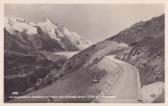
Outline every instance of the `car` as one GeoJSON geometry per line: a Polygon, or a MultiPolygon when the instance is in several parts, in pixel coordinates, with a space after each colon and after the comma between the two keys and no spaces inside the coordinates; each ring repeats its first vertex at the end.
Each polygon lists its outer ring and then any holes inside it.
{"type": "Polygon", "coordinates": [[[92,83],[98,83],[100,81],[98,79],[94,79],[93,78],[92,83]]]}
{"type": "Polygon", "coordinates": [[[143,102],[143,100],[141,99],[137,99],[138,102],[143,102]]]}

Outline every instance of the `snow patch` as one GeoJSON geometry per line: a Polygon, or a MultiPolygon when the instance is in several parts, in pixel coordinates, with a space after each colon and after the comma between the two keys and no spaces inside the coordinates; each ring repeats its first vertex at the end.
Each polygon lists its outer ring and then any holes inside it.
{"type": "Polygon", "coordinates": [[[82,50],[92,45],[92,43],[86,39],[82,36],[81,36],[75,32],[72,32],[73,35],[76,39],[76,43],[75,41],[76,45],[77,47],[78,45],[78,48],[82,50]]]}
{"type": "MultiPolygon", "coordinates": [[[[52,39],[55,39],[59,41],[62,40],[58,38],[55,32],[56,32],[56,30],[58,27],[54,24],[47,18],[46,22],[36,24],[38,25],[36,26],[40,26],[45,33],[49,35],[52,39]]],[[[58,35],[61,36],[63,35],[58,35]]]]}
{"type": "Polygon", "coordinates": [[[28,25],[24,19],[20,18],[5,18],[4,21],[4,25],[6,30],[11,34],[15,34],[17,32],[15,31],[24,32],[28,34],[28,35],[32,35],[37,34],[37,28],[35,26],[34,27],[32,23],[28,25]]]}
{"type": "Polygon", "coordinates": [[[51,38],[59,42],[60,46],[64,47],[66,43],[65,41],[68,40],[74,46],[80,50],[82,50],[92,45],[92,43],[85,39],[85,38],[74,32],[70,32],[65,26],[60,26],[57,24],[56,24],[53,22],[48,18],[47,19],[45,22],[40,22],[42,23],[35,24],[22,18],[15,18],[11,17],[13,18],[6,18],[4,19],[4,23],[5,29],[11,34],[23,33],[22,32],[29,34],[27,35],[33,35],[38,34],[37,31],[37,26],[39,26],[45,34],[46,34],[51,38]]]}

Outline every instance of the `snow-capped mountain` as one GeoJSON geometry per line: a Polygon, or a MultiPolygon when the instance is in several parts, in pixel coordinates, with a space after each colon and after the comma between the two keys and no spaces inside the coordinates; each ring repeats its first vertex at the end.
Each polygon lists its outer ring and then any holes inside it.
{"type": "Polygon", "coordinates": [[[12,18],[8,19],[10,18],[5,18],[4,23],[5,29],[11,34],[15,34],[18,32],[16,31],[22,32],[23,30],[27,30],[27,33],[30,35],[37,34],[37,29],[34,24],[29,24],[29,22],[27,22],[23,19],[21,18],[12,18]]]}
{"type": "MultiPolygon", "coordinates": [[[[6,44],[10,44],[12,42],[10,41],[9,43],[8,40],[10,38],[15,45],[17,46],[18,44],[19,46],[21,45],[17,43],[20,43],[25,46],[29,46],[36,49],[44,49],[60,51],[66,51],[81,50],[86,48],[91,45],[91,42],[90,42],[83,37],[74,32],[70,32],[65,26],[58,24],[56,24],[53,22],[48,18],[47,18],[46,22],[37,23],[37,24],[34,23],[26,20],[22,18],[9,18],[5,17],[4,21],[5,37],[6,38],[8,38],[4,41],[8,42],[6,44]]],[[[13,43],[10,47],[7,45],[4,46],[8,48],[6,49],[12,48],[13,43]]]]}

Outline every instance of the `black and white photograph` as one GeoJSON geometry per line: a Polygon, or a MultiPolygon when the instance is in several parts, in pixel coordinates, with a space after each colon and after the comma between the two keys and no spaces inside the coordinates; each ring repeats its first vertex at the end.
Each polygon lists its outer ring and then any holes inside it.
{"type": "Polygon", "coordinates": [[[12,4],[4,4],[4,19],[3,23],[4,37],[4,68],[3,73],[4,97],[4,103],[142,103],[165,103],[165,8],[164,4],[12,4]]]}

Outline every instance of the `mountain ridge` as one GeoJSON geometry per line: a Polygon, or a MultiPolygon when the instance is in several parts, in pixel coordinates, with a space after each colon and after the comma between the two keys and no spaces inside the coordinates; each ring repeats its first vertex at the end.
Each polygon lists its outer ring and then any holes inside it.
{"type": "MultiPolygon", "coordinates": [[[[38,49],[45,49],[49,48],[53,50],[55,49],[57,51],[66,51],[81,50],[91,45],[91,42],[90,42],[83,37],[73,32],[70,32],[66,27],[62,25],[56,24],[51,20],[48,17],[45,22],[43,22],[35,24],[22,18],[10,18],[6,17],[4,22],[4,26],[5,34],[5,36],[7,31],[8,33],[8,34],[12,35],[28,44],[30,44],[33,48],[38,49]]],[[[6,39],[5,41],[7,41],[6,39]]]]}
{"type": "Polygon", "coordinates": [[[144,22],[142,21],[135,24],[113,36],[103,41],[99,42],[96,44],[94,44],[86,49],[73,56],[66,62],[65,63],[62,69],[62,72],[55,77],[57,77],[65,75],[79,69],[82,67],[91,66],[99,61],[105,56],[109,54],[117,54],[116,58],[117,58],[132,64],[137,67],[140,71],[140,75],[142,86],[148,84],[158,81],[164,81],[164,13],[163,15],[156,17],[153,18],[144,22]],[[156,78],[155,74],[151,74],[149,73],[154,73],[153,72],[157,74],[156,78]],[[158,58],[157,59],[154,57],[158,56],[158,58]],[[156,63],[160,63],[161,64],[156,64],[156,63]],[[153,67],[157,67],[158,68],[153,68],[153,67]],[[147,77],[144,76],[146,75],[147,77]]]}

